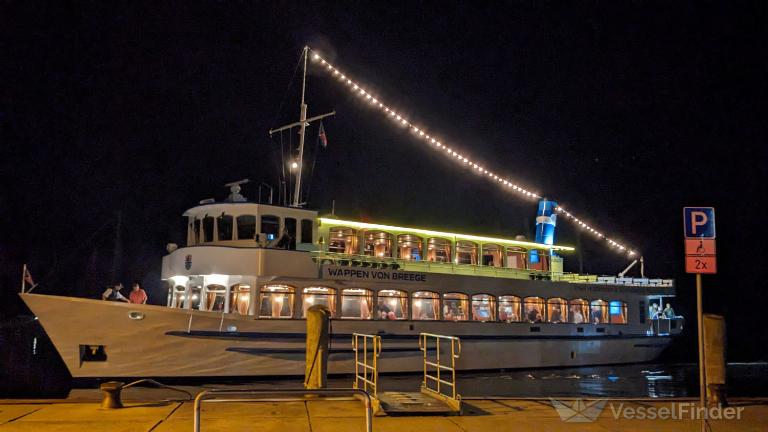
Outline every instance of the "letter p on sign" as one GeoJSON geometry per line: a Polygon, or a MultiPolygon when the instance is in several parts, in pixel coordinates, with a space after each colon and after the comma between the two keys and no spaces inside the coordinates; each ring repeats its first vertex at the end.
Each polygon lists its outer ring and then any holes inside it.
{"type": "Polygon", "coordinates": [[[715,219],[714,208],[710,207],[684,207],[684,217],[685,237],[690,238],[715,238],[715,219]]]}

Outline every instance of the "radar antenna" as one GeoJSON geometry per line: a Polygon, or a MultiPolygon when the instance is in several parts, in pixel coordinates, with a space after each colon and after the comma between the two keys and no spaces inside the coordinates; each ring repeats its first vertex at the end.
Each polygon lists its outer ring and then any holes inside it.
{"type": "Polygon", "coordinates": [[[242,184],[250,183],[250,179],[242,179],[237,181],[236,181],[225,184],[224,186],[230,188],[230,194],[227,199],[227,201],[232,202],[245,202],[248,200],[244,196],[240,194],[242,184]]]}

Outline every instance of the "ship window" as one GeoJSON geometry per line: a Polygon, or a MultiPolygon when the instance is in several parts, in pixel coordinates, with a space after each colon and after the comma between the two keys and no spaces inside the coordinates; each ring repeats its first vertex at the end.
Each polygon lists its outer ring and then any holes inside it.
{"type": "Polygon", "coordinates": [[[218,217],[218,240],[223,241],[227,241],[232,240],[233,236],[233,215],[228,215],[223,214],[218,217]]]}
{"type": "Polygon", "coordinates": [[[527,261],[525,249],[517,247],[507,247],[507,268],[526,269],[526,261],[527,261]]]}
{"type": "Polygon", "coordinates": [[[422,259],[422,239],[418,236],[407,234],[402,234],[397,236],[398,242],[398,258],[406,260],[413,260],[417,261],[422,259]]]}
{"type": "Polygon", "coordinates": [[[472,320],[486,322],[490,321],[496,321],[496,300],[494,296],[485,294],[472,295],[472,320]]]}
{"type": "Polygon", "coordinates": [[[468,296],[460,293],[447,293],[443,295],[443,320],[460,321],[466,321],[468,318],[468,296]]]}
{"type": "Polygon", "coordinates": [[[372,318],[372,308],[373,304],[372,293],[370,290],[364,289],[351,288],[351,289],[342,289],[341,319],[363,319],[367,320],[372,318]]]}
{"type": "Polygon", "coordinates": [[[576,324],[583,324],[585,323],[589,313],[589,303],[587,300],[579,299],[574,299],[569,301],[569,322],[576,324]]]}
{"type": "Polygon", "coordinates": [[[609,319],[611,324],[627,324],[627,306],[625,302],[619,301],[610,301],[609,308],[609,319]]]}
{"type": "MultiPolygon", "coordinates": [[[[202,287],[198,285],[190,287],[190,291],[191,309],[199,309],[200,305],[201,297],[201,291],[202,287]]],[[[186,308],[186,302],[185,305],[186,308]]]]}
{"type": "Polygon", "coordinates": [[[547,300],[547,314],[548,322],[555,323],[559,323],[568,322],[567,305],[567,300],[560,298],[551,298],[547,300]]]}
{"type": "Polygon", "coordinates": [[[502,267],[503,247],[499,245],[495,244],[482,244],[482,264],[486,266],[502,267]]]}
{"type": "Polygon", "coordinates": [[[212,284],[207,286],[205,291],[206,297],[206,305],[205,310],[211,311],[222,312],[224,309],[225,298],[226,292],[226,287],[222,285],[212,284]]]}
{"type": "Polygon", "coordinates": [[[499,296],[499,320],[506,322],[518,322],[522,321],[521,316],[521,299],[516,296],[499,296]]]}
{"type": "Polygon", "coordinates": [[[280,221],[279,217],[271,215],[265,215],[261,217],[261,230],[260,232],[266,234],[266,240],[271,241],[276,239],[279,235],[279,227],[280,221]]]}
{"type": "Polygon", "coordinates": [[[248,313],[250,302],[250,285],[242,284],[237,284],[231,287],[230,300],[230,313],[242,315],[247,315],[248,313]]]}
{"type": "Polygon", "coordinates": [[[371,232],[367,232],[364,237],[365,241],[364,251],[364,255],[378,257],[392,257],[392,251],[393,235],[383,231],[373,231],[371,232]]]}
{"type": "Polygon", "coordinates": [[[539,297],[526,297],[523,302],[524,316],[526,321],[533,323],[543,322],[545,312],[544,308],[545,306],[545,302],[543,298],[539,297]]]}
{"type": "Polygon", "coordinates": [[[458,241],[456,244],[456,264],[466,264],[477,265],[478,253],[478,247],[476,243],[469,241],[458,241]]]}
{"type": "Polygon", "coordinates": [[[252,240],[255,238],[256,228],[256,217],[252,215],[242,215],[237,217],[237,236],[238,240],[252,240]]]}
{"type": "Polygon", "coordinates": [[[263,285],[260,291],[260,299],[259,318],[291,318],[293,315],[294,293],[294,288],[286,285],[263,285]]]}
{"type": "Polygon", "coordinates": [[[606,301],[602,300],[593,300],[590,305],[590,323],[597,324],[607,323],[608,305],[606,301]]]}
{"type": "Polygon", "coordinates": [[[440,301],[438,293],[426,291],[418,291],[413,293],[412,298],[412,320],[435,320],[439,318],[439,305],[440,301]]]}
{"type": "Polygon", "coordinates": [[[444,262],[451,263],[451,244],[450,240],[442,238],[427,238],[427,260],[434,262],[444,262]]]}
{"type": "Polygon", "coordinates": [[[212,242],[214,237],[214,218],[211,216],[205,216],[202,222],[204,242],[212,242]]]}
{"type": "Polygon", "coordinates": [[[303,289],[303,300],[302,317],[306,317],[306,312],[311,306],[318,305],[323,305],[329,309],[332,317],[336,317],[336,294],[334,288],[322,287],[309,287],[303,289]]]}
{"type": "Polygon", "coordinates": [[[193,244],[198,244],[200,243],[200,239],[201,223],[200,219],[195,219],[193,223],[193,244]]]}
{"type": "Polygon", "coordinates": [[[185,300],[186,302],[185,286],[177,285],[173,291],[172,306],[179,308],[185,308],[186,305],[185,300]]]}
{"type": "Polygon", "coordinates": [[[351,254],[357,254],[357,232],[355,229],[342,227],[334,227],[329,229],[329,236],[328,251],[332,253],[351,254]]]}
{"type": "Polygon", "coordinates": [[[303,219],[301,222],[301,236],[300,243],[313,243],[313,221],[309,219],[303,219]]]}
{"type": "Polygon", "coordinates": [[[297,222],[295,218],[284,218],[284,230],[283,234],[287,234],[289,236],[288,245],[288,249],[294,250],[296,249],[297,227],[297,222]]]}
{"type": "Polygon", "coordinates": [[[533,250],[529,255],[529,261],[530,259],[529,267],[530,269],[542,271],[550,271],[550,258],[548,250],[533,250]]]}
{"type": "Polygon", "coordinates": [[[407,295],[404,291],[394,290],[380,290],[378,293],[377,312],[380,319],[385,320],[398,320],[407,319],[408,299],[407,295]]]}

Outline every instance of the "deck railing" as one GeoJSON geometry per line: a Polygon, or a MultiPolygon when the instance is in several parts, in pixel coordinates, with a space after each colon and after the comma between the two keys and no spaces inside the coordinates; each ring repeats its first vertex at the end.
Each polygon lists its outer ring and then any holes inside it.
{"type": "Polygon", "coordinates": [[[397,269],[430,273],[452,274],[521,279],[545,279],[573,283],[587,283],[638,286],[650,286],[669,287],[673,286],[673,281],[669,279],[623,278],[564,272],[543,271],[527,269],[466,264],[458,264],[450,262],[441,262],[422,260],[408,260],[397,258],[319,251],[311,252],[314,261],[319,265],[327,264],[376,269],[397,269]]]}
{"type": "Polygon", "coordinates": [[[420,333],[419,340],[419,347],[423,354],[423,372],[422,391],[444,400],[458,409],[461,398],[457,391],[456,376],[456,361],[461,355],[461,345],[459,337],[424,333],[420,333]],[[441,358],[441,340],[443,348],[450,353],[448,359],[441,358]],[[430,345],[434,346],[434,357],[430,357],[430,345]]]}
{"type": "Polygon", "coordinates": [[[355,375],[354,388],[358,389],[361,388],[370,394],[375,398],[377,397],[378,371],[378,358],[381,352],[381,336],[355,333],[354,332],[352,342],[352,348],[355,353],[355,375]]]}
{"type": "Polygon", "coordinates": [[[341,398],[362,400],[365,408],[365,427],[367,432],[372,432],[373,403],[369,394],[362,389],[286,389],[280,390],[258,389],[208,389],[199,393],[194,400],[194,407],[193,428],[194,432],[201,432],[201,408],[204,401],[223,403],[234,402],[294,401],[305,401],[309,395],[331,397],[337,400],[341,398]]]}

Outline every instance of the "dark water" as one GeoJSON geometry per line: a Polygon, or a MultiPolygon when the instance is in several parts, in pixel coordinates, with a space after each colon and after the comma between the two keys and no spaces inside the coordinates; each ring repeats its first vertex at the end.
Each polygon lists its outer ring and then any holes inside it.
{"type": "MultiPolygon", "coordinates": [[[[483,396],[540,397],[559,396],[629,397],[694,397],[698,395],[698,371],[696,363],[647,363],[640,364],[590,367],[458,373],[458,390],[464,397],[483,396]]],[[[16,397],[43,398],[66,397],[73,388],[97,388],[98,380],[72,380],[54,348],[37,321],[29,317],[9,320],[0,323],[0,397],[16,397]]],[[[729,396],[768,396],[768,363],[729,363],[727,372],[728,376],[727,389],[729,396]]],[[[381,390],[417,391],[421,380],[420,374],[381,375],[380,386],[381,390]]],[[[261,379],[250,381],[240,379],[236,383],[248,382],[255,387],[299,387],[302,383],[299,378],[284,379],[261,379]]],[[[352,376],[342,376],[329,379],[331,386],[350,386],[352,376]]],[[[174,384],[198,385],[211,381],[174,379],[164,381],[174,384]]]]}

